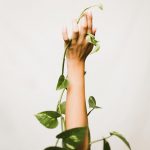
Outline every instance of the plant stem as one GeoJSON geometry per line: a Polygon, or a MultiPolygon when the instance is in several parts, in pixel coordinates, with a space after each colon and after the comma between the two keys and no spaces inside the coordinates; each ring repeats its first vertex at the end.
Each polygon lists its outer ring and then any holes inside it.
{"type": "MultiPolygon", "coordinates": [[[[60,104],[61,104],[62,98],[65,91],[65,89],[63,89],[58,102],[56,110],[57,110],[58,106],[59,108],[60,112],[61,114],[60,104]]],[[[65,127],[64,129],[64,116],[63,118],[62,113],[61,115],[61,131],[64,131],[65,127]]],[[[59,139],[57,139],[55,146],[57,146],[57,145],[59,141],[59,139]]]]}
{"type": "Polygon", "coordinates": [[[61,115],[61,131],[64,131],[63,124],[63,117],[61,115]]]}
{"type": "Polygon", "coordinates": [[[64,75],[64,71],[65,59],[66,54],[67,50],[71,44],[72,40],[70,40],[68,44],[66,46],[64,52],[62,65],[62,75],[64,75]]]}
{"type": "Polygon", "coordinates": [[[61,127],[63,132],[65,129],[65,123],[63,115],[61,118],[62,125],[63,126],[61,127]]]}
{"type": "Polygon", "coordinates": [[[93,141],[89,143],[91,145],[98,142],[103,141],[105,139],[107,139],[111,137],[112,135],[109,136],[98,140],[93,141]]]}
{"type": "Polygon", "coordinates": [[[87,10],[91,8],[97,6],[95,5],[88,7],[82,11],[79,18],[78,18],[77,22],[78,24],[80,20],[83,16],[86,10],[87,10]]]}
{"type": "MultiPolygon", "coordinates": [[[[65,127],[64,129],[64,117],[62,115],[60,106],[64,92],[65,92],[65,89],[63,89],[58,102],[57,107],[59,107],[60,112],[61,116],[61,131],[64,131],[65,127]]],[[[56,109],[57,111],[57,108],[56,109]]]]}
{"type": "Polygon", "coordinates": [[[96,108],[93,108],[88,112],[87,116],[91,115],[89,114],[96,108]]]}
{"type": "Polygon", "coordinates": [[[59,139],[57,139],[55,146],[57,146],[57,145],[59,141],[59,139]]]}
{"type": "MultiPolygon", "coordinates": [[[[61,127],[62,133],[65,129],[65,127],[64,118],[65,117],[61,116],[61,127]]],[[[64,147],[64,143],[62,139],[62,147],[64,147]]]]}
{"type": "MultiPolygon", "coordinates": [[[[61,116],[61,121],[60,119],[61,123],[61,131],[63,132],[65,130],[64,117],[62,115],[60,106],[64,92],[65,92],[65,89],[63,89],[58,102],[57,107],[59,107],[60,112],[61,116]]],[[[62,147],[63,145],[63,140],[62,142],[62,147]]],[[[56,144],[57,144],[57,140],[58,141],[57,139],[56,144]]],[[[57,108],[56,107],[56,109],[57,109],[57,108]]],[[[57,146],[57,145],[56,145],[56,146],[57,146]]]]}
{"type": "MultiPolygon", "coordinates": [[[[58,102],[57,105],[58,108],[59,106],[59,110],[60,109],[60,105],[63,95],[65,91],[65,89],[63,89],[58,102]]],[[[57,110],[57,108],[55,109],[57,110]]],[[[60,110],[60,111],[61,111],[62,110],[60,110]]]]}
{"type": "Polygon", "coordinates": [[[80,16],[77,21],[78,24],[80,20],[84,15],[85,11],[93,7],[98,7],[98,5],[94,5],[90,6],[86,8],[81,12],[80,16]]]}

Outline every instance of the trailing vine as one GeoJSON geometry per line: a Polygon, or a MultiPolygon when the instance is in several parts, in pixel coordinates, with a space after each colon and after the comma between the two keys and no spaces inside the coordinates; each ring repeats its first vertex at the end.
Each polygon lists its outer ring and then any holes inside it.
{"type": "MultiPolygon", "coordinates": [[[[49,147],[45,148],[45,150],[75,150],[83,141],[85,132],[88,127],[80,127],[67,130],[66,131],[65,124],[65,111],[66,101],[62,101],[63,96],[67,88],[68,83],[67,76],[65,77],[64,73],[65,61],[66,53],[68,49],[71,44],[72,40],[70,38],[68,45],[66,45],[63,56],[62,65],[61,75],[60,75],[57,83],[56,90],[60,90],[61,92],[60,97],[57,104],[56,109],[55,111],[45,111],[38,113],[35,115],[39,122],[47,128],[49,129],[53,129],[57,127],[59,123],[59,119],[60,120],[61,126],[61,133],[59,133],[56,137],[56,143],[49,147]],[[58,147],[59,141],[61,140],[62,142],[61,147],[58,147]]],[[[131,150],[131,148],[127,140],[119,133],[115,131],[109,133],[109,136],[93,141],[92,142],[89,136],[89,146],[98,142],[102,142],[103,140],[103,150],[110,150],[111,148],[109,143],[108,140],[109,139],[114,136],[117,137],[125,143],[130,150],[131,150]]],[[[94,45],[93,49],[91,53],[92,54],[100,50],[100,44],[98,40],[96,40],[95,36],[89,33],[87,33],[86,40],[94,45]]],[[[97,106],[95,98],[91,95],[88,100],[89,107],[90,109],[87,115],[88,116],[90,115],[92,111],[96,109],[100,109],[102,107],[97,106]]],[[[84,15],[84,14],[87,10],[92,8],[95,7],[101,10],[103,9],[102,4],[97,4],[99,5],[93,5],[86,8],[82,11],[77,21],[78,24],[84,15]]]]}

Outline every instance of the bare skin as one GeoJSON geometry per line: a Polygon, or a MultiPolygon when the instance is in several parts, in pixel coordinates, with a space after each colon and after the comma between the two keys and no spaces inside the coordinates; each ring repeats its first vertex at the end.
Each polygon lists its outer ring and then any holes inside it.
{"type": "MultiPolygon", "coordinates": [[[[92,24],[92,16],[91,12],[86,12],[84,16],[81,20],[81,24],[77,24],[77,20],[75,19],[73,20],[72,35],[71,37],[72,41],[70,46],[67,52],[67,71],[69,83],[67,90],[66,111],[66,129],[69,129],[77,127],[83,127],[88,126],[87,110],[86,106],[85,93],[85,80],[84,76],[85,66],[85,62],[87,57],[92,50],[93,46],[92,44],[87,42],[86,39],[86,34],[89,33],[95,35],[96,31],[92,24]]],[[[78,150],[88,150],[90,149],[88,143],[88,132],[86,132],[85,136],[84,141],[78,150]]],[[[62,31],[63,38],[65,45],[67,45],[69,41],[68,32],[67,34],[67,29],[65,26],[62,31]]]]}

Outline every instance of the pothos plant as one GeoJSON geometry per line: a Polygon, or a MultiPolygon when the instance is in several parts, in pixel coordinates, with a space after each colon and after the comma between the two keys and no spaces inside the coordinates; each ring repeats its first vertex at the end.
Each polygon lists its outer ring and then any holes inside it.
{"type": "MultiPolygon", "coordinates": [[[[88,128],[88,132],[89,131],[88,127],[79,127],[66,130],[65,125],[65,111],[66,101],[61,102],[63,101],[62,100],[64,93],[67,89],[68,82],[67,77],[68,76],[65,77],[64,73],[65,59],[66,53],[70,45],[71,45],[71,38],[68,44],[65,48],[63,57],[61,74],[58,80],[57,87],[56,85],[56,90],[60,90],[61,92],[59,100],[55,111],[44,111],[39,113],[35,115],[39,122],[47,128],[49,129],[53,129],[57,127],[59,123],[59,119],[60,120],[61,126],[61,133],[59,133],[56,137],[57,139],[55,145],[46,148],[43,150],[74,150],[78,148],[79,146],[83,141],[86,129],[88,128]],[[61,147],[57,147],[60,140],[62,141],[61,147]]],[[[131,150],[131,148],[128,141],[119,133],[115,131],[109,132],[109,136],[104,137],[100,139],[93,141],[91,141],[90,135],[90,131],[89,134],[89,146],[90,148],[92,144],[99,142],[103,142],[103,150],[111,150],[110,143],[109,145],[108,139],[114,136],[118,138],[124,142],[130,150],[131,150]]],[[[93,49],[91,53],[92,54],[100,50],[100,44],[98,40],[96,40],[95,36],[89,33],[88,32],[86,38],[88,42],[92,43],[94,45],[93,49]]],[[[102,107],[97,106],[95,98],[91,95],[88,100],[89,107],[89,111],[87,115],[88,117],[92,111],[96,109],[100,109],[102,107]]],[[[101,10],[103,9],[102,4],[98,4],[98,5],[89,6],[82,11],[77,21],[78,24],[84,15],[85,11],[94,7],[96,7],[101,10]]]]}

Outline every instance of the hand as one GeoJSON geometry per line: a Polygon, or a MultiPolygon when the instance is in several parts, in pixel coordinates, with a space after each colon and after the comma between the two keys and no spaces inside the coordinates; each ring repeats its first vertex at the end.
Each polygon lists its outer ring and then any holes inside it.
{"type": "MultiPolygon", "coordinates": [[[[90,43],[86,41],[86,37],[87,33],[91,33],[91,34],[95,35],[96,31],[96,28],[93,28],[92,21],[93,20],[92,13],[88,11],[88,12],[85,13],[81,20],[81,24],[77,24],[77,20],[75,19],[73,20],[71,40],[71,44],[68,49],[66,54],[67,58],[67,61],[74,61],[81,62],[85,62],[86,59],[89,54],[92,50],[93,49],[93,45],[90,43]]],[[[65,26],[62,31],[63,38],[64,40],[65,46],[69,43],[68,32],[67,34],[67,29],[65,26]]]]}

